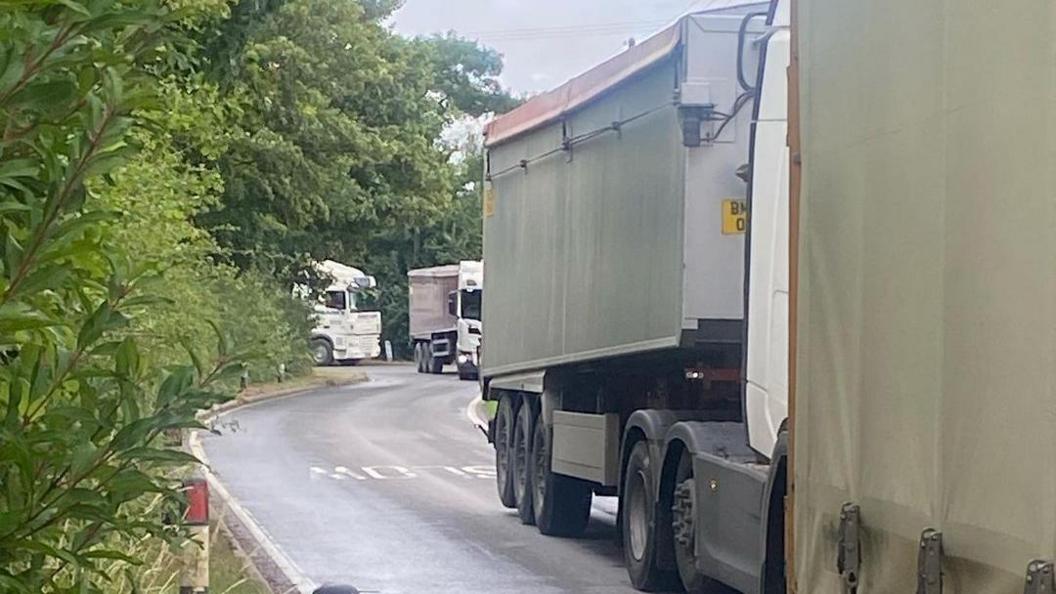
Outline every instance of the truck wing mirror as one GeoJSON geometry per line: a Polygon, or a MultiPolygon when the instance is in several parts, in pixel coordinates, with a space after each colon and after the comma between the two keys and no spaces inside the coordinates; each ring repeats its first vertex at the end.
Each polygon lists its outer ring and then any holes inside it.
{"type": "Polygon", "coordinates": [[[457,292],[452,292],[448,294],[448,313],[452,316],[458,317],[457,306],[457,292]]]}

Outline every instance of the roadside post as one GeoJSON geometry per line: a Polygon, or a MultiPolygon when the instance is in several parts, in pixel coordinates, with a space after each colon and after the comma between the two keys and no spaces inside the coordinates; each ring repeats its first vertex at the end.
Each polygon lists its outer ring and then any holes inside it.
{"type": "Polygon", "coordinates": [[[184,481],[183,490],[185,498],[184,523],[189,529],[192,542],[187,543],[183,551],[181,567],[179,594],[207,594],[209,590],[209,491],[207,479],[200,477],[195,477],[184,481]]]}

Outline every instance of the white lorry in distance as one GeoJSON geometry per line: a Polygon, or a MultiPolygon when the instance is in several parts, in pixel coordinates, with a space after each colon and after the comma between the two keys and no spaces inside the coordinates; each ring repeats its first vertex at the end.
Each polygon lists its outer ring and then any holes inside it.
{"type": "Polygon", "coordinates": [[[420,373],[441,373],[445,364],[456,363],[460,379],[476,379],[479,367],[479,351],[482,337],[481,306],[483,291],[483,264],[479,261],[463,261],[457,264],[408,271],[409,299],[409,330],[414,346],[415,362],[420,373]]]}
{"type": "Polygon", "coordinates": [[[310,340],[311,352],[316,365],[328,365],[336,363],[354,364],[361,360],[380,356],[381,314],[376,311],[360,311],[357,306],[357,299],[361,292],[377,286],[376,279],[355,268],[327,259],[316,266],[318,272],[334,280],[322,294],[319,301],[314,305],[315,323],[310,340]]]}

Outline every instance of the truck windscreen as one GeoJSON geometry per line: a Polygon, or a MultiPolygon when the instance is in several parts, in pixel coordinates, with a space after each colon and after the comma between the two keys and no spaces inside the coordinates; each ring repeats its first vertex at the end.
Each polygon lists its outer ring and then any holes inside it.
{"type": "Polygon", "coordinates": [[[461,293],[461,317],[466,319],[481,320],[481,311],[482,291],[478,290],[463,290],[461,293]]]}

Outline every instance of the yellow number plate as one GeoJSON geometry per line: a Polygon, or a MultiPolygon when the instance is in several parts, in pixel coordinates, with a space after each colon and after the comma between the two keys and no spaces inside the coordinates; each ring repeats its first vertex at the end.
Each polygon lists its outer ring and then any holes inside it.
{"type": "Polygon", "coordinates": [[[747,219],[747,209],[745,200],[727,199],[722,202],[722,233],[727,235],[734,234],[744,234],[746,231],[747,219]]]}

